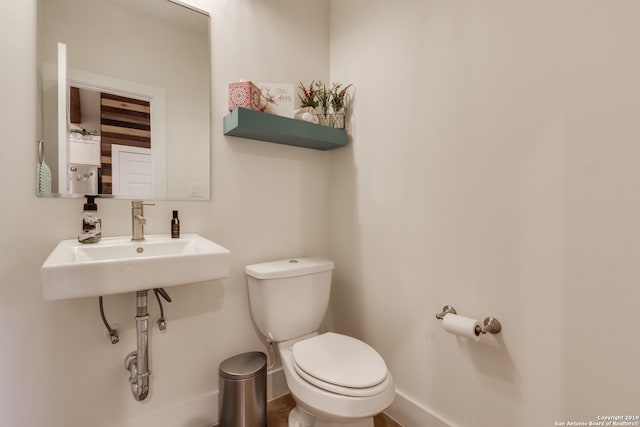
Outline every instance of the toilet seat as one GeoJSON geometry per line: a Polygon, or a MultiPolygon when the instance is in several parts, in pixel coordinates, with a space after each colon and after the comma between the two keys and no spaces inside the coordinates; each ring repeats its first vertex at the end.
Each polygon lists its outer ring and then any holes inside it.
{"type": "Polygon", "coordinates": [[[355,397],[373,396],[385,390],[391,380],[385,363],[381,356],[369,345],[352,337],[334,333],[326,333],[294,343],[292,350],[294,369],[303,379],[317,387],[330,392],[355,397]]]}
{"type": "Polygon", "coordinates": [[[288,387],[298,406],[320,419],[341,420],[340,422],[346,422],[350,420],[370,418],[381,412],[391,404],[395,397],[395,388],[392,374],[388,370],[386,378],[383,382],[384,386],[380,393],[369,396],[350,396],[326,390],[304,379],[296,370],[293,354],[293,346],[298,343],[315,337],[319,335],[315,332],[308,335],[277,343],[278,354],[281,360],[288,387]]]}

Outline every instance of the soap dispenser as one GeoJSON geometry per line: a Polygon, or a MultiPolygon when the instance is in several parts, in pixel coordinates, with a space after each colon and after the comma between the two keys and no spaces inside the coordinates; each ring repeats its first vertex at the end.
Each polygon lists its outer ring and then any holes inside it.
{"type": "Polygon", "coordinates": [[[81,225],[80,232],[78,236],[78,241],[81,243],[98,243],[101,239],[101,219],[97,214],[97,205],[95,202],[96,195],[86,195],[87,201],[84,205],[83,212],[81,218],[81,225]]]}

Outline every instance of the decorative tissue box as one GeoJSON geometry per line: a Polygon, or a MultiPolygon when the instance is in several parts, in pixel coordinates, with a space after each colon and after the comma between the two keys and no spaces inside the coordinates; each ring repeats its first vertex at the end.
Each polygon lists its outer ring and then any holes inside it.
{"type": "Polygon", "coordinates": [[[262,98],[261,91],[256,85],[251,82],[235,82],[229,84],[228,101],[228,105],[229,111],[231,111],[238,107],[261,111],[262,98]]]}

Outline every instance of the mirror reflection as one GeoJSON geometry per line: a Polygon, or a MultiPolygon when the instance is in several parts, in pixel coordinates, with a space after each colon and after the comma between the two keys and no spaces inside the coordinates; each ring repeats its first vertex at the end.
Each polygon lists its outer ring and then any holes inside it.
{"type": "Polygon", "coordinates": [[[38,72],[40,83],[41,108],[38,125],[44,142],[39,151],[38,172],[40,178],[37,194],[44,196],[80,197],[85,194],[101,194],[108,197],[185,200],[209,200],[210,108],[210,59],[209,16],[167,0],[38,0],[38,72]],[[49,189],[46,185],[46,171],[51,176],[49,189]]]}
{"type": "Polygon", "coordinates": [[[70,85],[69,92],[68,152],[65,156],[68,170],[66,171],[67,184],[63,190],[75,194],[95,194],[142,197],[147,198],[157,194],[153,182],[152,163],[150,101],[111,93],[102,90],[70,85]]]}

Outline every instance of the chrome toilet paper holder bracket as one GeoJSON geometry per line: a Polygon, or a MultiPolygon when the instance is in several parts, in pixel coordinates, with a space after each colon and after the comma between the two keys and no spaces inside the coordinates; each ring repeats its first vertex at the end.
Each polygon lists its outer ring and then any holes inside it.
{"type": "MultiPolygon", "coordinates": [[[[501,323],[494,317],[489,317],[484,318],[482,326],[478,325],[475,328],[475,335],[478,336],[482,333],[483,334],[489,333],[493,334],[497,334],[501,332],[502,328],[501,323]]],[[[436,319],[442,320],[446,314],[458,314],[454,307],[449,305],[445,305],[442,310],[442,312],[436,314],[436,319]]]]}
{"type": "Polygon", "coordinates": [[[457,312],[454,307],[453,307],[449,305],[445,305],[440,313],[436,314],[436,318],[440,320],[443,320],[445,315],[448,314],[457,314],[457,312]]]}
{"type": "Polygon", "coordinates": [[[486,317],[483,321],[482,327],[476,325],[476,335],[489,333],[493,334],[497,334],[501,332],[502,328],[501,323],[496,318],[492,317],[486,317]]]}

